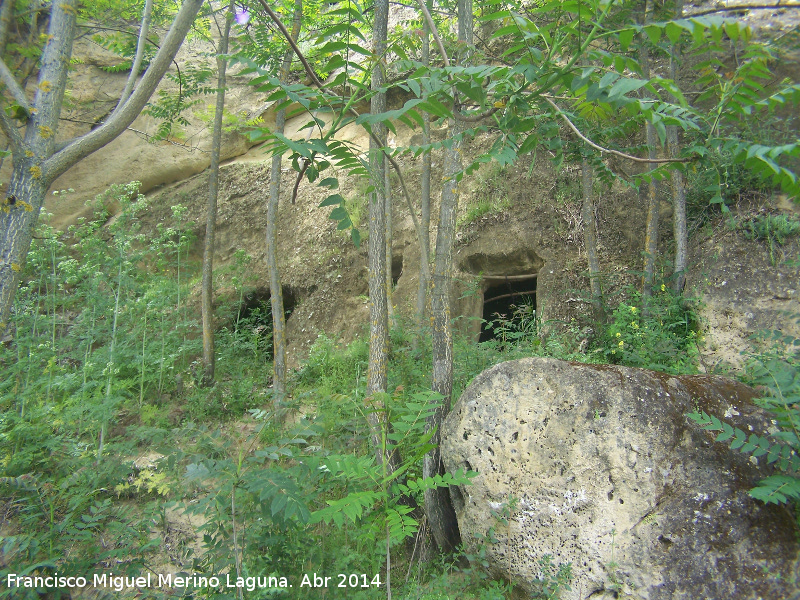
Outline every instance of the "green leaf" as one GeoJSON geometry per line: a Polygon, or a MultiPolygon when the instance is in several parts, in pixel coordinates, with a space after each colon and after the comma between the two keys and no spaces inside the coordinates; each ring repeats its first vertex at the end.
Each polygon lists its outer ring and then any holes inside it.
{"type": "Polygon", "coordinates": [[[662,30],[660,26],[654,25],[644,26],[643,30],[652,44],[657,44],[660,39],[662,34],[662,30]]]}
{"type": "Polygon", "coordinates": [[[619,32],[619,39],[621,48],[623,52],[626,52],[630,46],[634,38],[636,33],[636,29],[626,29],[619,32]]]}
{"type": "Polygon", "coordinates": [[[345,201],[343,197],[339,194],[334,194],[327,197],[320,203],[319,207],[323,207],[335,205],[339,205],[345,201]]]}
{"type": "MultiPolygon", "coordinates": [[[[330,189],[338,189],[339,185],[338,179],[334,177],[329,177],[320,181],[318,185],[321,187],[326,187],[330,189]]],[[[325,206],[323,203],[319,206],[325,206]]]]}
{"type": "Polygon", "coordinates": [[[340,206],[332,210],[329,216],[330,219],[337,220],[349,219],[349,213],[344,207],[340,206]]]}
{"type": "Polygon", "coordinates": [[[683,29],[674,22],[668,22],[665,27],[665,31],[668,37],[672,44],[676,44],[680,39],[683,29]]]}

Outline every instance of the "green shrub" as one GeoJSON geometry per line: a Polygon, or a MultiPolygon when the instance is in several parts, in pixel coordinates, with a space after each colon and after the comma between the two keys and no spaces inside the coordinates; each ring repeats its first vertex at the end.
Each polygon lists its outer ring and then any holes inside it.
{"type": "Polygon", "coordinates": [[[611,322],[605,329],[600,339],[602,352],[609,362],[629,366],[646,368],[671,373],[696,373],[696,362],[699,351],[698,342],[702,341],[696,309],[696,301],[674,295],[666,284],[662,284],[647,302],[643,304],[641,292],[631,289],[628,293],[629,302],[620,302],[612,314],[611,322]]]}

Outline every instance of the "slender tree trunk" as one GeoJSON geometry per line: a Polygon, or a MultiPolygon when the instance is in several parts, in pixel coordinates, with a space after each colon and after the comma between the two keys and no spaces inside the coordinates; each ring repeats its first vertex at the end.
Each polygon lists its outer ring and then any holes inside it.
{"type": "MultiPolygon", "coordinates": [[[[450,409],[453,381],[453,336],[451,320],[450,291],[452,272],[452,249],[454,241],[459,195],[457,175],[462,170],[461,159],[461,137],[465,129],[464,122],[455,119],[451,122],[450,135],[453,144],[444,150],[444,175],[431,290],[431,309],[433,322],[432,341],[432,357],[433,361],[432,390],[442,395],[442,403],[425,425],[428,431],[435,429],[431,442],[436,447],[425,455],[423,463],[423,477],[431,477],[445,473],[439,445],[442,422],[450,409]]],[[[437,488],[424,491],[425,511],[436,543],[442,552],[452,552],[460,545],[461,541],[457,520],[448,488],[437,488]]],[[[458,0],[458,38],[466,46],[462,57],[470,57],[469,41],[472,37],[472,21],[471,2],[467,0],[458,0]]]]}
{"type": "Polygon", "coordinates": [[[213,130],[208,184],[207,217],[202,270],[202,312],[203,372],[200,383],[204,388],[214,384],[215,360],[213,293],[213,257],[215,246],[215,232],[219,183],[219,173],[226,80],[228,42],[233,16],[233,3],[231,1],[225,20],[216,60],[218,70],[217,95],[213,130]]]}
{"type": "MultiPolygon", "coordinates": [[[[204,0],[184,0],[180,9],[156,56],[123,108],[99,127],[78,138],[56,152],[55,141],[76,29],[77,0],[63,0],[52,4],[47,41],[40,61],[38,83],[24,135],[20,134],[16,124],[4,111],[0,111],[0,128],[9,140],[12,152],[13,170],[8,192],[19,200],[8,214],[0,210],[0,332],[6,329],[18,282],[18,276],[30,246],[31,239],[47,189],[56,178],[83,158],[101,148],[122,133],[139,114],[174,58],[204,0]]],[[[25,94],[21,85],[3,80],[14,96],[25,94]]]]}
{"type": "MultiPolygon", "coordinates": [[[[277,218],[280,194],[282,156],[278,154],[272,158],[266,233],[267,263],[269,273],[271,306],[273,327],[273,384],[274,402],[276,406],[283,400],[286,390],[286,335],[285,314],[280,274],[277,262],[277,218]]],[[[295,4],[291,36],[294,41],[298,39],[301,27],[303,7],[302,0],[295,0],[295,4]]],[[[293,53],[291,46],[285,53],[279,77],[283,83],[288,80],[293,53]]],[[[276,116],[276,132],[284,133],[286,109],[280,109],[276,116]]]]}
{"type": "Polygon", "coordinates": [[[582,217],[584,229],[584,237],[589,273],[593,317],[598,326],[602,327],[605,322],[604,304],[600,276],[600,267],[597,250],[597,237],[595,219],[595,205],[593,197],[593,169],[584,155],[582,162],[582,176],[583,194],[582,217]]]}
{"type": "MultiPolygon", "coordinates": [[[[369,246],[368,251],[370,314],[369,360],[367,378],[367,395],[373,398],[373,411],[368,414],[372,440],[380,463],[390,460],[383,455],[381,430],[383,402],[375,398],[386,392],[388,381],[388,313],[386,279],[386,206],[384,194],[384,157],[379,149],[385,147],[386,127],[381,124],[374,124],[373,131],[380,143],[370,139],[370,176],[374,190],[369,202],[369,246]]],[[[376,0],[374,6],[373,49],[376,61],[372,74],[372,91],[378,90],[384,82],[383,64],[386,47],[388,16],[388,0],[376,0]]],[[[370,112],[374,115],[386,112],[386,93],[375,93],[372,98],[370,112]]]]}
{"type": "MultiPolygon", "coordinates": [[[[675,243],[675,251],[673,281],[673,289],[676,294],[681,294],[685,284],[687,260],[688,232],[686,218],[686,208],[685,185],[683,172],[674,168],[671,173],[671,178],[673,198],[673,228],[675,243]]],[[[667,128],[667,141],[670,158],[678,158],[680,152],[677,126],[670,124],[667,128]]],[[[680,41],[670,46],[670,79],[676,81],[681,54],[680,41]]],[[[683,0],[675,0],[675,18],[681,18],[683,7],[683,0]]]]}
{"type": "MultiPolygon", "coordinates": [[[[426,151],[423,155],[421,178],[421,216],[420,229],[421,236],[419,242],[421,247],[420,256],[419,281],[416,306],[417,326],[421,333],[425,322],[425,318],[429,281],[425,275],[428,267],[427,263],[430,250],[430,191],[431,169],[431,151],[426,151]]],[[[423,19],[422,61],[425,66],[430,66],[430,32],[427,22],[423,19]]],[[[423,145],[430,145],[430,116],[427,111],[423,111],[423,145]]]]}
{"type": "MultiPolygon", "coordinates": [[[[646,312],[648,299],[652,296],[652,289],[655,273],[655,266],[658,250],[658,241],[659,211],[656,181],[651,178],[647,187],[647,215],[644,254],[644,270],[642,291],[643,305],[642,309],[646,312]]],[[[648,156],[651,160],[657,158],[657,144],[655,128],[648,120],[646,124],[646,141],[648,148],[648,156]]],[[[642,44],[640,50],[640,62],[644,79],[650,79],[650,60],[647,45],[647,37],[642,34],[642,44]]],[[[651,20],[652,12],[652,0],[647,0],[645,10],[645,24],[651,20]]],[[[652,172],[657,168],[657,163],[649,163],[648,170],[652,172]]]]}
{"type": "Polygon", "coordinates": [[[392,198],[390,176],[390,167],[388,160],[384,159],[384,182],[386,233],[386,281],[387,303],[387,313],[390,320],[394,317],[392,300],[393,290],[393,272],[392,263],[393,257],[392,240],[393,234],[392,211],[392,198]]]}

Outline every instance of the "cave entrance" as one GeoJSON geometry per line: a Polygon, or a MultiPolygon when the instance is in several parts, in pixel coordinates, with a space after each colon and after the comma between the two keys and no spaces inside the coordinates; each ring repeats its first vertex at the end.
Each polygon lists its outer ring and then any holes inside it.
{"type": "MultiPolygon", "coordinates": [[[[251,290],[244,294],[238,308],[235,312],[231,326],[234,336],[242,343],[265,354],[268,361],[273,358],[272,331],[271,294],[269,288],[262,287],[251,290]]],[[[287,320],[292,313],[297,303],[298,299],[294,291],[287,286],[282,286],[282,293],[284,305],[284,315],[287,320]]]]}
{"type": "Polygon", "coordinates": [[[473,275],[478,287],[465,286],[463,295],[456,306],[457,314],[468,317],[465,321],[464,332],[481,342],[496,339],[503,341],[509,329],[524,327],[528,331],[533,330],[533,318],[537,310],[537,277],[544,267],[545,261],[532,247],[521,245],[517,247],[495,252],[480,248],[462,251],[457,264],[461,271],[473,275]],[[505,332],[498,325],[506,323],[505,332]]]}
{"type": "Polygon", "coordinates": [[[392,255],[391,267],[392,279],[392,285],[397,285],[398,282],[402,274],[403,268],[403,254],[392,255]]]}
{"type": "Polygon", "coordinates": [[[537,274],[483,276],[484,287],[482,316],[483,320],[479,341],[483,342],[496,339],[505,342],[508,335],[521,332],[532,328],[536,313],[536,294],[537,274]]]}

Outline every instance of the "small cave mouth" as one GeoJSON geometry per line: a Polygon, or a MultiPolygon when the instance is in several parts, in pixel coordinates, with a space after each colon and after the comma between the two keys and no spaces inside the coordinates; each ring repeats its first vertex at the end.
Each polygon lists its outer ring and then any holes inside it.
{"type": "Polygon", "coordinates": [[[399,254],[392,257],[391,266],[391,270],[392,284],[396,286],[402,274],[403,268],[403,255],[399,254]]]}
{"type": "Polygon", "coordinates": [[[478,342],[484,342],[492,340],[507,341],[508,334],[521,332],[533,326],[536,313],[536,290],[537,274],[532,274],[484,277],[483,307],[482,316],[484,323],[478,342]]]}
{"type": "MultiPolygon", "coordinates": [[[[271,302],[271,293],[268,287],[260,287],[244,293],[238,306],[234,312],[230,328],[235,336],[256,337],[262,341],[264,351],[271,360],[273,352],[271,340],[273,328],[271,302]]],[[[284,315],[287,320],[291,315],[299,299],[296,293],[289,286],[282,286],[282,294],[284,306],[284,315]]]]}

